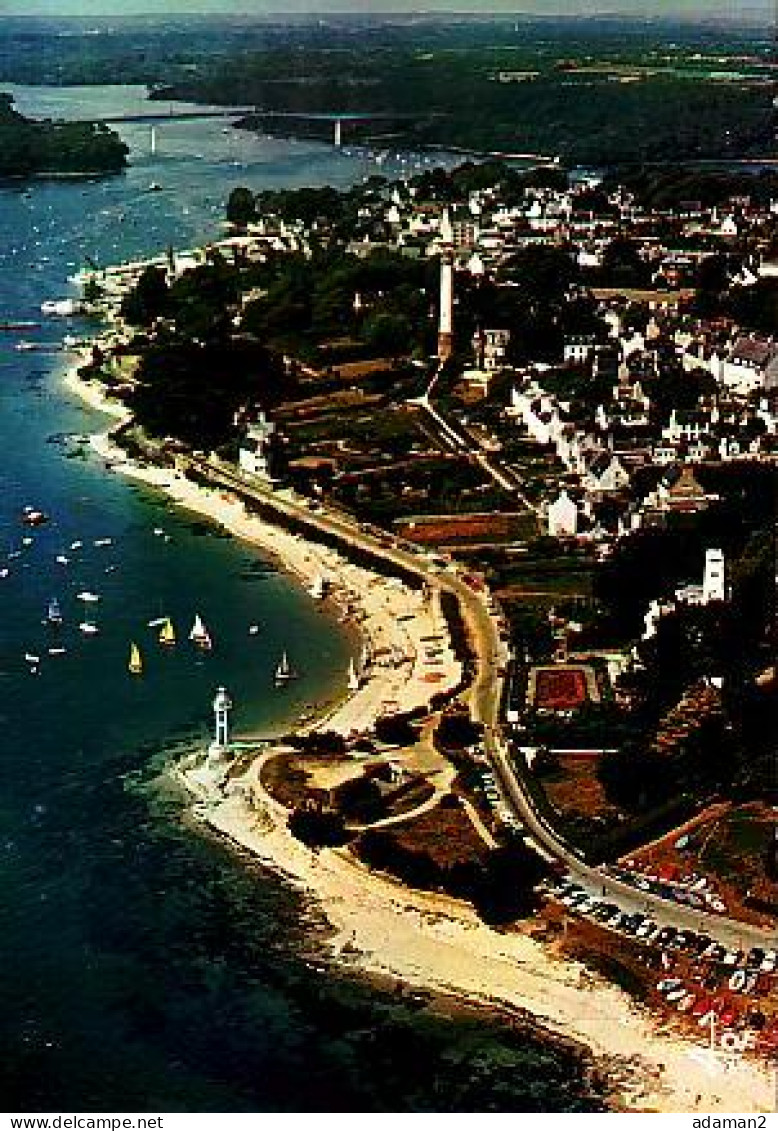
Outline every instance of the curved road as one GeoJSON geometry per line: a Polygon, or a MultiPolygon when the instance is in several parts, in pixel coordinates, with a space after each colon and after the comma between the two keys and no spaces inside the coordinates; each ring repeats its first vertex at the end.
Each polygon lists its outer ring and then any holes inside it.
{"type": "Polygon", "coordinates": [[[777,945],[776,932],[702,911],[696,911],[651,893],[642,891],[598,868],[585,863],[539,814],[509,754],[500,723],[504,678],[502,672],[508,657],[496,623],[483,597],[453,572],[436,567],[424,551],[407,551],[391,540],[388,544],[346,517],[329,510],[312,511],[288,492],[278,492],[244,479],[227,465],[191,456],[185,462],[213,482],[262,503],[308,527],[314,536],[319,532],[338,539],[347,550],[356,547],[376,558],[415,574],[426,583],[456,596],[477,658],[474,680],[462,697],[470,706],[473,719],[484,727],[484,750],[508,805],[544,854],[565,865],[572,879],[594,895],[616,903],[624,912],[645,912],[661,924],[708,934],[726,946],[746,950],[755,946],[771,948],[777,945]]]}

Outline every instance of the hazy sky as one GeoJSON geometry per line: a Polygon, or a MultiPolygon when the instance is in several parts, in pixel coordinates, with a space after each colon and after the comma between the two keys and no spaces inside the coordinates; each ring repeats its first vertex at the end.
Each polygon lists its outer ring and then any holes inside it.
{"type": "Polygon", "coordinates": [[[112,16],[151,13],[156,15],[190,13],[289,13],[312,12],[323,15],[335,12],[405,12],[422,11],[521,12],[541,14],[593,14],[599,12],[614,12],[637,15],[729,16],[735,18],[760,16],[768,20],[774,12],[775,0],[0,0],[0,14],[112,16]]]}

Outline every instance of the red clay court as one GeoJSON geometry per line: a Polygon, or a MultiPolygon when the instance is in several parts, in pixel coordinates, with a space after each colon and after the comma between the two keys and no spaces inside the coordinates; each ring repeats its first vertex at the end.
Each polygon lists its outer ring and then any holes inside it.
{"type": "Polygon", "coordinates": [[[565,668],[560,670],[541,669],[536,672],[535,703],[537,707],[556,710],[572,709],[580,706],[589,699],[585,671],[580,668],[565,668]]]}

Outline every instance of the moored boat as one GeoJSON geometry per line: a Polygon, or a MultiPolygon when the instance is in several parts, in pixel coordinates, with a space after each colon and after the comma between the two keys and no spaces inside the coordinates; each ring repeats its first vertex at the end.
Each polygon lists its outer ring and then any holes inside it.
{"type": "Polygon", "coordinates": [[[32,526],[42,525],[49,521],[48,516],[40,509],[30,506],[25,506],[22,516],[22,522],[27,525],[32,526]]]}
{"type": "Polygon", "coordinates": [[[316,600],[321,600],[325,598],[327,585],[326,580],[322,574],[317,574],[309,590],[310,596],[316,600]]]}
{"type": "Polygon", "coordinates": [[[275,669],[274,678],[276,686],[282,686],[294,678],[296,674],[291,667],[289,661],[286,651],[284,651],[278,664],[275,669]]]}
{"type": "Polygon", "coordinates": [[[58,625],[62,624],[63,620],[60,604],[56,598],[52,598],[49,602],[47,610],[46,622],[51,625],[58,625]]]}

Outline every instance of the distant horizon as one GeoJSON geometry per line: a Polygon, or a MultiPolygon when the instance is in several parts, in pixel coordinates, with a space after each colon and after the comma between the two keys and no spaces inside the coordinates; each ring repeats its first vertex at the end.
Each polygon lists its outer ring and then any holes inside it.
{"type": "Polygon", "coordinates": [[[155,3],[151,0],[28,0],[23,4],[12,1],[1,15],[17,18],[112,19],[187,17],[221,17],[238,21],[251,19],[284,20],[360,17],[393,18],[497,17],[523,19],[620,19],[641,22],[663,21],[693,23],[772,24],[775,20],[774,0],[753,0],[745,4],[732,0],[625,0],[612,4],[595,5],[589,0],[558,0],[552,12],[542,0],[527,0],[517,5],[511,0],[493,0],[486,9],[475,0],[428,0],[423,5],[410,0],[323,0],[313,6],[310,0],[290,0],[283,10],[278,10],[278,0],[259,0],[254,4],[248,2],[243,10],[234,10],[230,0],[169,0],[155,3]]]}

